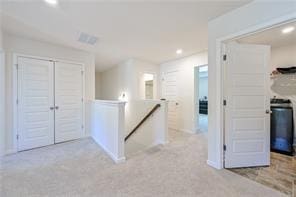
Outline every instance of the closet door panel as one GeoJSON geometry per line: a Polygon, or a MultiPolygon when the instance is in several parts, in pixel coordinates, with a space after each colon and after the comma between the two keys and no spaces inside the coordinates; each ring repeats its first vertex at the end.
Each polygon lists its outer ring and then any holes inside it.
{"type": "Polygon", "coordinates": [[[54,143],[54,94],[53,71],[53,63],[49,61],[19,57],[18,60],[18,103],[17,107],[18,113],[18,123],[17,127],[18,133],[18,150],[20,151],[34,148],[49,145],[54,143]]]}
{"type": "Polygon", "coordinates": [[[76,139],[80,138],[84,136],[83,123],[83,87],[82,66],[77,64],[73,64],[60,62],[56,62],[55,65],[55,128],[55,143],[76,139]]]}

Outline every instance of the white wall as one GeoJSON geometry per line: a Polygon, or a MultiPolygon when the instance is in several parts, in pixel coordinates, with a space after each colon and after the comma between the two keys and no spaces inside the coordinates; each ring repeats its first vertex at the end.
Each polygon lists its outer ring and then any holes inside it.
{"type": "Polygon", "coordinates": [[[112,159],[117,163],[125,161],[124,149],[125,143],[124,141],[125,135],[124,127],[125,123],[125,118],[124,109],[125,103],[117,101],[103,101],[97,100],[92,103],[92,107],[91,135],[94,140],[99,144],[112,159]]]}
{"type": "Polygon", "coordinates": [[[129,110],[129,116],[126,116],[125,125],[125,135],[127,136],[135,127],[153,108],[156,104],[160,104],[162,106],[156,110],[153,115],[148,118],[128,140],[125,144],[125,152],[127,157],[137,152],[142,151],[158,144],[164,144],[168,142],[167,108],[167,101],[153,100],[134,100],[129,102],[128,101],[127,106],[129,110]]]}
{"type": "MultiPolygon", "coordinates": [[[[0,156],[4,154],[5,135],[4,130],[5,132],[5,74],[4,57],[4,53],[2,43],[2,29],[0,29],[0,156]]],[[[0,25],[1,23],[1,17],[0,19],[0,25]]]]}
{"type": "Polygon", "coordinates": [[[5,108],[5,71],[4,57],[4,53],[1,48],[1,45],[0,48],[0,156],[2,156],[4,154],[5,150],[5,127],[6,123],[5,108]]]}
{"type": "Polygon", "coordinates": [[[208,77],[200,77],[199,80],[199,99],[203,99],[205,96],[208,97],[208,77]]]}
{"type": "Polygon", "coordinates": [[[26,55],[54,58],[73,61],[83,63],[85,64],[85,90],[86,112],[85,116],[86,122],[85,128],[86,130],[86,134],[89,135],[90,133],[90,111],[89,105],[90,101],[94,100],[95,96],[95,59],[94,55],[82,51],[55,45],[43,42],[35,41],[11,35],[4,34],[3,45],[6,52],[6,106],[6,115],[7,119],[6,132],[6,152],[12,152],[17,151],[14,149],[15,145],[14,142],[12,117],[13,117],[12,107],[14,101],[12,100],[13,80],[13,53],[20,53],[26,55]]]}
{"type": "Polygon", "coordinates": [[[143,100],[134,100],[127,103],[121,101],[103,100],[95,100],[92,105],[92,129],[91,136],[105,151],[116,163],[125,161],[126,156],[129,157],[138,152],[159,144],[164,144],[168,142],[167,110],[167,101],[143,100]],[[153,115],[148,118],[129,139],[125,143],[125,138],[139,122],[156,104],[162,105],[155,111],[153,115]],[[125,104],[129,106],[130,111],[133,115],[126,119],[125,108],[125,104]]]}
{"type": "Polygon", "coordinates": [[[101,99],[101,74],[100,72],[96,72],[95,75],[95,99],[101,99]]]}
{"type": "MultiPolygon", "coordinates": [[[[133,105],[129,104],[135,100],[144,99],[145,82],[143,77],[145,73],[151,73],[155,74],[156,79],[155,84],[155,89],[157,89],[159,79],[159,66],[146,62],[134,59],[131,59],[126,61],[111,69],[101,73],[101,99],[106,100],[118,100],[119,96],[124,92],[126,95],[127,103],[125,107],[125,116],[128,123],[133,120],[134,114],[133,105]]],[[[159,98],[156,90],[155,94],[157,99],[159,98]]]]}
{"type": "MultiPolygon", "coordinates": [[[[113,100],[117,100],[122,92],[126,92],[127,96],[129,100],[141,99],[144,86],[144,82],[142,79],[142,75],[145,73],[155,73],[158,81],[159,66],[154,64],[139,60],[135,59],[131,59],[119,64],[119,65],[101,73],[101,99],[113,100]]],[[[157,89],[158,82],[155,83],[157,89]]],[[[158,92],[156,92],[157,97],[158,99],[158,92]]]]}
{"type": "Polygon", "coordinates": [[[123,82],[121,79],[120,77],[123,77],[123,73],[122,75],[119,75],[119,71],[121,66],[117,66],[101,73],[101,99],[106,100],[117,100],[121,92],[125,90],[124,89],[122,86],[124,86],[123,82]],[[122,81],[122,82],[120,85],[119,81],[122,81]]]}
{"type": "Polygon", "coordinates": [[[221,79],[222,75],[221,68],[221,47],[218,41],[220,39],[225,39],[251,32],[258,29],[258,25],[269,26],[272,19],[275,23],[287,20],[283,17],[287,16],[291,19],[296,17],[296,1],[253,1],[253,2],[217,18],[209,22],[208,29],[209,27],[209,121],[208,144],[208,164],[219,169],[223,167],[222,146],[223,148],[223,138],[222,131],[223,133],[222,104],[222,90],[221,79]]]}
{"type": "Polygon", "coordinates": [[[285,67],[296,66],[296,44],[292,44],[294,45],[288,45],[275,48],[273,46],[271,49],[271,71],[277,68],[278,67],[285,67]]]}
{"type": "Polygon", "coordinates": [[[179,71],[177,82],[177,88],[178,88],[177,92],[178,96],[179,110],[178,115],[179,119],[178,122],[180,131],[191,132],[195,132],[196,127],[195,112],[195,106],[194,73],[194,67],[204,65],[208,63],[207,56],[207,52],[203,52],[188,57],[168,62],[161,64],[160,72],[162,73],[173,68],[177,68],[179,71]]]}

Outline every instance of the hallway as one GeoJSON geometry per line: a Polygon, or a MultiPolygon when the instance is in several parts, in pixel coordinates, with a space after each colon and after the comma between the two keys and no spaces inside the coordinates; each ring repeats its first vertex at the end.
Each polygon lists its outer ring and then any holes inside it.
{"type": "Polygon", "coordinates": [[[119,164],[114,164],[110,158],[89,138],[46,147],[23,152],[13,155],[7,156],[2,159],[1,173],[2,181],[1,196],[5,197],[22,196],[126,196],[281,196],[283,194],[257,183],[235,174],[227,170],[216,170],[210,167],[206,164],[207,152],[207,141],[204,134],[194,135],[180,132],[170,131],[170,143],[164,146],[155,147],[139,153],[128,159],[125,163],[119,164]]]}

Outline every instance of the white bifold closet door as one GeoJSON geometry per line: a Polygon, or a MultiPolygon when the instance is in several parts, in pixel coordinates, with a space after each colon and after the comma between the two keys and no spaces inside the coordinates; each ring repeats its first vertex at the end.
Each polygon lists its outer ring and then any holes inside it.
{"type": "Polygon", "coordinates": [[[18,132],[18,151],[54,144],[54,112],[53,108],[54,104],[54,82],[53,84],[54,70],[53,63],[49,61],[26,58],[18,58],[18,124],[17,128],[18,132]]]}
{"type": "Polygon", "coordinates": [[[18,124],[17,128],[18,136],[18,149],[19,151],[48,145],[61,142],[80,138],[84,135],[83,122],[83,79],[82,66],[78,64],[74,64],[58,62],[21,57],[18,57],[18,103],[17,107],[18,119],[18,124]]]}
{"type": "Polygon", "coordinates": [[[55,143],[57,143],[74,139],[80,138],[84,135],[83,124],[83,103],[82,70],[82,66],[77,64],[72,64],[60,62],[56,62],[55,65],[55,143]]]}

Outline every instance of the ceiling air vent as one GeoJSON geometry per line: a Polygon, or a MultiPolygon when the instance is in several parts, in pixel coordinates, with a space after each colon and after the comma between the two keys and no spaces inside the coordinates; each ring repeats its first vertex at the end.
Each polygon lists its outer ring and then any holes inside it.
{"type": "Polygon", "coordinates": [[[91,45],[95,45],[98,39],[98,37],[94,36],[81,32],[78,39],[79,42],[91,45]]]}

